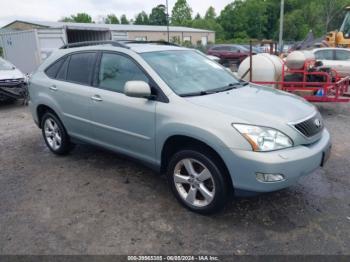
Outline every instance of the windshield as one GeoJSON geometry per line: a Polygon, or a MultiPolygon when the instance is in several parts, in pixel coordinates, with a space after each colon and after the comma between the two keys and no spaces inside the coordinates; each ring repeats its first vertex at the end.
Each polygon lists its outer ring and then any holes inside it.
{"type": "Polygon", "coordinates": [[[14,68],[14,66],[8,62],[0,58],[0,70],[13,70],[14,68]]]}
{"type": "Polygon", "coordinates": [[[349,38],[350,34],[350,12],[347,12],[347,13],[344,20],[342,25],[340,29],[340,32],[343,32],[344,36],[344,37],[349,38]]]}
{"type": "Polygon", "coordinates": [[[223,90],[228,87],[239,83],[237,79],[224,68],[213,61],[195,51],[189,50],[181,51],[161,51],[145,53],[141,54],[141,55],[169,86],[174,92],[181,96],[200,94],[206,94],[211,92],[218,91],[222,88],[223,90]]]}

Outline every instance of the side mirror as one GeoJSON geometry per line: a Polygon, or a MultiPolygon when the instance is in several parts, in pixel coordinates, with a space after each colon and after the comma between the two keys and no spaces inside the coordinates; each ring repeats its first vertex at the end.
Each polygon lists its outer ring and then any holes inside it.
{"type": "Polygon", "coordinates": [[[132,97],[143,98],[147,98],[151,97],[151,89],[148,83],[147,83],[143,81],[129,81],[125,83],[124,90],[124,94],[127,96],[132,97]]]}

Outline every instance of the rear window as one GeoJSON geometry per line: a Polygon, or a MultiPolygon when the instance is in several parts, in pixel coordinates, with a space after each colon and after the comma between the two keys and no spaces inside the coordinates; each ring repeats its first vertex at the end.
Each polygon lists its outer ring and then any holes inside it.
{"type": "Polygon", "coordinates": [[[333,60],[333,50],[320,50],[315,53],[315,56],[317,60],[333,60]]]}
{"type": "Polygon", "coordinates": [[[93,52],[89,52],[85,53],[79,53],[71,55],[67,73],[66,80],[69,81],[77,83],[86,85],[90,84],[90,82],[93,70],[95,58],[95,53],[93,52]]]}
{"type": "Polygon", "coordinates": [[[45,70],[46,75],[51,78],[56,78],[58,72],[61,67],[62,64],[64,63],[65,59],[61,59],[55,62],[51,65],[45,70]]]}
{"type": "Polygon", "coordinates": [[[350,52],[345,50],[336,50],[335,53],[335,60],[343,61],[347,61],[350,60],[350,52]]]}

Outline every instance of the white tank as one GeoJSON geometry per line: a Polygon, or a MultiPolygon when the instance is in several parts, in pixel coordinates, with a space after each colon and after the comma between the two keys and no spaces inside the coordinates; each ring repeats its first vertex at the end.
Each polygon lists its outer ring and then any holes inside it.
{"type": "MultiPolygon", "coordinates": [[[[253,82],[255,81],[272,82],[276,82],[281,80],[283,66],[283,62],[278,56],[272,55],[265,53],[260,54],[252,56],[252,65],[253,69],[252,78],[253,82]]],[[[248,56],[240,65],[237,73],[239,77],[246,81],[250,81],[250,72],[246,73],[249,69],[250,65],[250,59],[248,56]]],[[[264,85],[277,88],[277,85],[264,85]]]]}
{"type": "Polygon", "coordinates": [[[314,54],[310,51],[294,51],[288,55],[286,59],[286,64],[289,69],[293,69],[295,70],[302,69],[306,60],[309,59],[315,59],[315,58],[314,54]]]}

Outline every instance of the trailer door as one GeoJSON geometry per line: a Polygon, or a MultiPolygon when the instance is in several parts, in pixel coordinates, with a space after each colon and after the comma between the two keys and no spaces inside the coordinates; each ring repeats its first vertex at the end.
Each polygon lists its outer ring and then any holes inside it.
{"type": "Polygon", "coordinates": [[[0,34],[4,52],[4,58],[12,63],[24,73],[31,73],[37,68],[40,63],[40,59],[37,38],[35,30],[31,30],[27,31],[13,32],[8,32],[0,34]]]}

